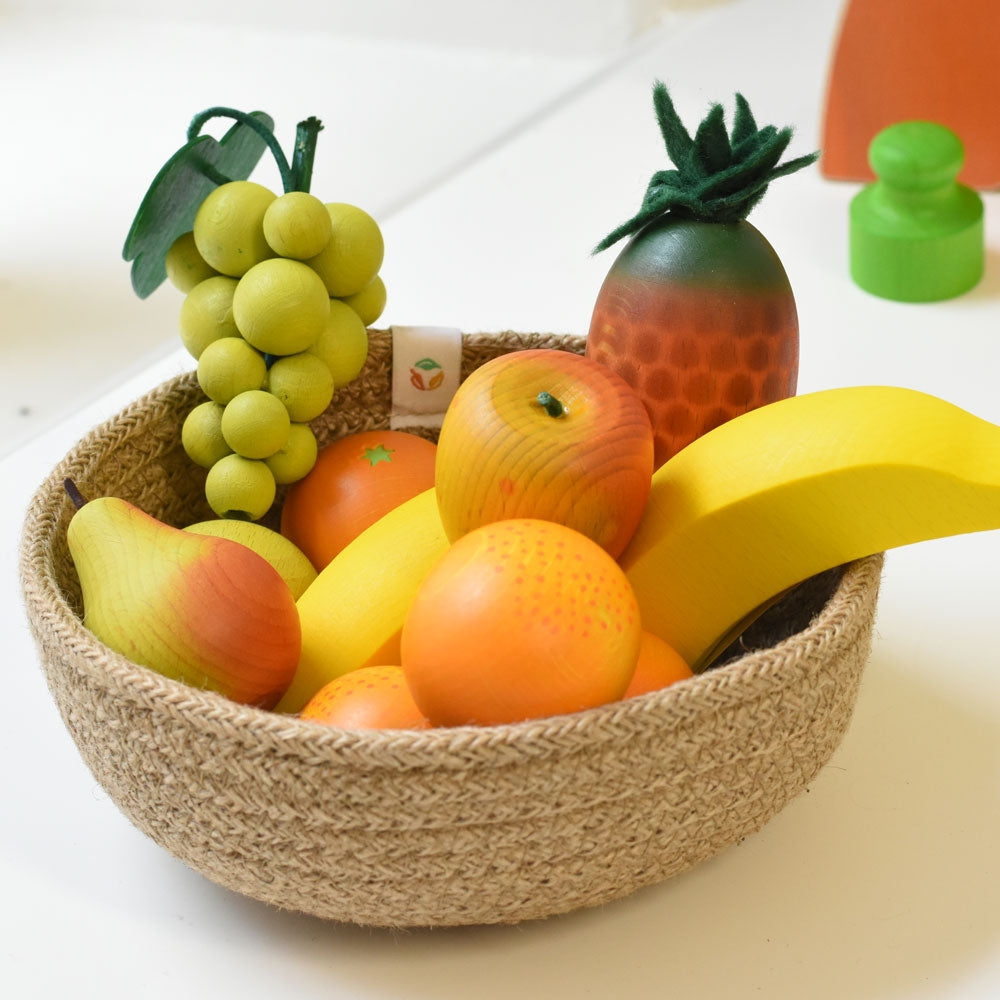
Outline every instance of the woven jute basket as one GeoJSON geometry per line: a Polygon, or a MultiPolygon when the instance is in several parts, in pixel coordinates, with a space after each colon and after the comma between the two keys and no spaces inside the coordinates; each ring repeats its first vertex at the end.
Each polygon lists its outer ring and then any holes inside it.
{"type": "MultiPolygon", "coordinates": [[[[40,488],[27,511],[20,566],[27,613],[52,696],[85,762],[119,808],[158,844],[216,883],[279,907],[366,926],[424,926],[517,922],[608,902],[692,867],[759,829],[810,782],[841,741],[849,722],[870,645],[882,556],[861,560],[792,593],[742,643],[764,646],[666,690],[572,715],[497,727],[401,732],[343,731],[240,705],[164,678],[109,650],[82,626],[79,584],[67,549],[66,529],[73,512],[61,482],[70,475],[86,496],[119,495],[166,522],[181,525],[211,516],[203,497],[204,474],[186,458],[179,442],[182,417],[203,397],[192,375],[172,379],[81,439],[40,488]]],[[[367,368],[314,426],[322,443],[342,434],[389,425],[391,348],[389,335],[373,330],[367,368]]],[[[583,339],[508,333],[464,336],[464,374],[503,351],[543,346],[583,351],[583,339]]]]}

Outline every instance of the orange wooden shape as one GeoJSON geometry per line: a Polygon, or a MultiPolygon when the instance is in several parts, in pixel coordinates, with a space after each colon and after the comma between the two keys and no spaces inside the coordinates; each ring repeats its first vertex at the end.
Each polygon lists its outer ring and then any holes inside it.
{"type": "Polygon", "coordinates": [[[653,633],[643,630],[635,670],[623,697],[626,699],[664,688],[676,682],[693,676],[693,671],[674,648],[653,633]]]}
{"type": "Polygon", "coordinates": [[[843,17],[829,75],[822,143],[821,173],[832,179],[867,181],[874,176],[867,160],[869,142],[884,128],[899,121],[926,120],[945,125],[957,134],[965,146],[966,162],[959,179],[966,184],[980,189],[1000,186],[1000,129],[997,124],[996,97],[1000,87],[1000,5],[996,0],[850,0],[843,17]]]}
{"type": "Polygon", "coordinates": [[[500,724],[578,711],[622,698],[635,669],[642,632],[634,595],[619,565],[595,541],[559,523],[534,519],[505,519],[474,529],[457,540],[425,578],[406,616],[401,637],[401,665],[414,700],[433,725],[500,724]]]}
{"type": "Polygon", "coordinates": [[[363,667],[340,676],[327,684],[314,695],[300,712],[300,718],[327,725],[355,729],[428,729],[430,724],[414,703],[401,668],[394,665],[363,667]]]}
{"type": "Polygon", "coordinates": [[[399,505],[434,485],[436,444],[404,431],[375,430],[358,432],[333,441],[320,450],[315,466],[305,477],[290,487],[282,509],[281,533],[301,549],[319,571],[363,531],[399,505]]]}
{"type": "Polygon", "coordinates": [[[458,390],[446,413],[439,437],[435,474],[439,510],[446,535],[453,541],[478,526],[509,518],[540,518],[564,524],[590,537],[616,558],[624,549],[644,512],[653,473],[653,436],[649,418],[640,398],[619,375],[591,358],[558,349],[533,349],[503,354],[475,370],[458,390]],[[538,401],[546,394],[553,411],[538,401]]]}

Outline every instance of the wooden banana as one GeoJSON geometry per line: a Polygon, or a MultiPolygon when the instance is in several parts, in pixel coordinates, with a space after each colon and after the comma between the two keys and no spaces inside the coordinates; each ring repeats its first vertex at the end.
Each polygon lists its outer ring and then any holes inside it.
{"type": "Polygon", "coordinates": [[[692,442],[655,471],[647,510],[620,561],[638,596],[644,627],[665,639],[696,669],[702,669],[738,628],[773,598],[811,575],[866,555],[927,539],[1000,528],[1000,427],[932,395],[900,387],[867,386],[830,389],[788,398],[740,415],[692,442]]]}

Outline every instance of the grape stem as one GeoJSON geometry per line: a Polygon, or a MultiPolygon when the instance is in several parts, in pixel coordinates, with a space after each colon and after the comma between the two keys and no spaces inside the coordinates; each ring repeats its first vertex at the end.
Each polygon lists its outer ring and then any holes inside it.
{"type": "Polygon", "coordinates": [[[279,172],[284,192],[298,191],[309,192],[317,136],[323,127],[319,119],[311,117],[298,124],[293,159],[290,164],[272,131],[258,119],[244,112],[226,107],[213,107],[199,113],[191,121],[187,134],[188,141],[192,141],[199,136],[202,128],[210,119],[221,117],[231,118],[253,130],[265,141],[273,156],[279,172]]]}
{"type": "Polygon", "coordinates": [[[292,190],[306,192],[310,189],[315,151],[318,134],[323,128],[321,121],[313,116],[298,123],[297,127],[296,138],[291,167],[292,190]]]}

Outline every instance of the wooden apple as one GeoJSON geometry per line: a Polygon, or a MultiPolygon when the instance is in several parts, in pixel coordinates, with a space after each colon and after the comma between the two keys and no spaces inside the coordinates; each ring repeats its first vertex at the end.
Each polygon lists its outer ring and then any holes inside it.
{"type": "Polygon", "coordinates": [[[590,537],[615,558],[623,551],[639,521],[649,493],[653,466],[653,441],[650,420],[637,394],[622,378],[594,359],[555,349],[533,349],[500,356],[480,367],[460,386],[447,411],[441,429],[435,468],[435,483],[443,528],[451,541],[484,524],[510,518],[537,518],[561,523],[590,537]]]}

